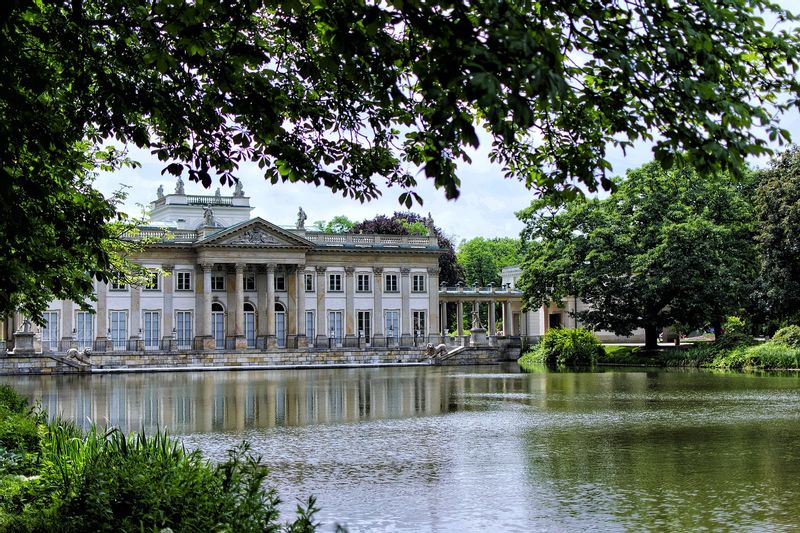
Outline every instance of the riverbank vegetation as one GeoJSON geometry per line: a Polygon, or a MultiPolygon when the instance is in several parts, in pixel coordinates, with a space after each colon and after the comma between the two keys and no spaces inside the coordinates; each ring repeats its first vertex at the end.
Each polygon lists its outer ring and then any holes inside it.
{"type": "Polygon", "coordinates": [[[652,351],[643,346],[623,345],[602,346],[589,330],[561,328],[550,330],[540,343],[524,354],[517,362],[525,369],[544,365],[552,367],[605,365],[624,366],[687,367],[739,370],[778,369],[800,369],[800,326],[789,326],[778,331],[769,341],[759,342],[744,334],[730,333],[715,341],[701,341],[681,346],[664,346],[652,351]],[[584,354],[596,354],[595,358],[570,356],[579,351],[584,354]],[[589,350],[591,346],[597,346],[596,351],[589,350]],[[582,339],[579,344],[572,339],[582,339]]]}
{"type": "Polygon", "coordinates": [[[256,532],[272,531],[307,532],[316,530],[314,500],[310,498],[305,506],[299,506],[293,522],[281,524],[277,509],[279,501],[274,490],[263,488],[267,472],[258,458],[251,455],[245,443],[230,451],[227,460],[215,465],[203,458],[199,451],[188,451],[176,440],[163,433],[126,435],[117,429],[101,430],[95,426],[85,434],[72,423],[58,420],[49,422],[41,409],[29,407],[26,400],[9,387],[1,386],[0,391],[0,530],[12,532],[145,531],[201,531],[256,532]]]}

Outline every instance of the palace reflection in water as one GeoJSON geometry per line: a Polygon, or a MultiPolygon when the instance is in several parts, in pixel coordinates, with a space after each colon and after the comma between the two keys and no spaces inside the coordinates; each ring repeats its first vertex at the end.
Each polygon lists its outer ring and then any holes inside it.
{"type": "Polygon", "coordinates": [[[475,381],[467,379],[468,374],[454,375],[453,370],[434,370],[427,368],[385,368],[381,369],[332,369],[139,374],[14,378],[5,380],[42,405],[50,415],[74,420],[85,428],[93,421],[101,425],[113,425],[128,430],[166,428],[174,435],[201,432],[235,432],[257,428],[355,422],[366,420],[427,416],[472,408],[465,398],[476,386],[486,393],[507,393],[523,387],[518,379],[475,381]]]}

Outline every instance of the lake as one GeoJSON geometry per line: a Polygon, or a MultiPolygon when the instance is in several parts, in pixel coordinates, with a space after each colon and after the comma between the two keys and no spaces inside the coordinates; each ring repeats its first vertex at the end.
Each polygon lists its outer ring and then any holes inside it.
{"type": "Polygon", "coordinates": [[[271,469],[271,482],[281,495],[284,518],[306,496],[316,494],[325,531],[338,522],[354,531],[696,530],[700,529],[775,530],[796,529],[800,494],[800,376],[793,374],[745,374],[674,370],[608,369],[595,372],[522,372],[513,364],[505,366],[465,367],[410,367],[54,376],[0,377],[50,411],[87,425],[89,420],[117,425],[128,430],[165,428],[212,459],[222,459],[228,449],[246,439],[271,469]]]}

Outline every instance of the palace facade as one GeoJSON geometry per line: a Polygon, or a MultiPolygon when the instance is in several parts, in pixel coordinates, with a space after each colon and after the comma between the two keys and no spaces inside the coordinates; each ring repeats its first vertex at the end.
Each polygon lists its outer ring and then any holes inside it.
{"type": "MultiPolygon", "coordinates": [[[[184,350],[233,350],[318,347],[418,346],[427,339],[440,338],[438,240],[432,233],[422,236],[328,234],[307,230],[302,208],[293,227],[282,227],[261,218],[251,218],[251,203],[238,184],[232,196],[186,194],[179,179],[175,193],[164,195],[161,186],[151,208],[150,221],[134,238],[148,239],[144,249],[134,261],[152,270],[152,279],[143,287],[96,282],[95,313],[84,312],[72,301],[53,301],[44,315],[47,325],[36,330],[36,351],[55,352],[73,348],[97,351],[184,350]]],[[[18,316],[5,327],[4,338],[11,339],[24,318],[18,316]]]]}

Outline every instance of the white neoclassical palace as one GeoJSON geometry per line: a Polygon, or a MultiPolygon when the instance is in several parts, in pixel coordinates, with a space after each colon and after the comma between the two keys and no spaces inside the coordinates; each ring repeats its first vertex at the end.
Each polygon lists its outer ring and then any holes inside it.
{"type": "Polygon", "coordinates": [[[438,260],[440,252],[435,235],[411,236],[321,233],[307,230],[302,208],[293,227],[281,227],[260,218],[251,218],[251,203],[238,185],[232,196],[185,194],[180,180],[174,194],[164,194],[162,187],[151,206],[150,221],[138,237],[149,241],[135,262],[152,269],[152,281],[144,287],[96,282],[95,313],[84,312],[72,301],[53,301],[44,316],[47,324],[36,335],[42,351],[63,351],[67,346],[97,350],[225,350],[348,346],[355,347],[368,345],[411,346],[440,333],[438,260]]]}

